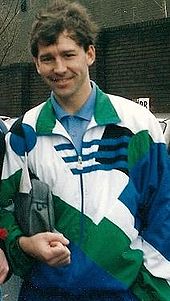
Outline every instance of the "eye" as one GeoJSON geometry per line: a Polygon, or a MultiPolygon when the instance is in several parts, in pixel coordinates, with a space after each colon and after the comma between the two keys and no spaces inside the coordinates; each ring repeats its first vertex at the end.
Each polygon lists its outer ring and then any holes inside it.
{"type": "Polygon", "coordinates": [[[42,56],[41,58],[40,56],[40,61],[45,63],[49,63],[53,62],[54,58],[50,56],[42,56]]]}
{"type": "Polygon", "coordinates": [[[71,58],[75,56],[75,53],[65,53],[64,56],[66,58],[71,58]]]}

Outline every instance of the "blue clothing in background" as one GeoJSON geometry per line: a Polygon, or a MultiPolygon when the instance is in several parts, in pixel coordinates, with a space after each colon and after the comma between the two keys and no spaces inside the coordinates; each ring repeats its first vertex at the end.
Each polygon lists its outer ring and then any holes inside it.
{"type": "Polygon", "coordinates": [[[0,301],[2,301],[2,291],[0,286],[0,301]]]}

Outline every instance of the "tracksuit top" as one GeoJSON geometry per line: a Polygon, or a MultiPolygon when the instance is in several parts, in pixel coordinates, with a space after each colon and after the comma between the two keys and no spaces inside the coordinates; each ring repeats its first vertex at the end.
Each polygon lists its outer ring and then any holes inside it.
{"type": "Polygon", "coordinates": [[[163,135],[160,126],[156,119],[148,110],[137,104],[122,97],[106,94],[97,87],[94,113],[83,137],[81,155],[77,153],[70,137],[62,125],[57,119],[50,99],[30,110],[12,126],[10,132],[6,135],[7,147],[4,164],[0,194],[0,204],[2,208],[0,215],[0,224],[8,229],[8,237],[6,241],[6,246],[11,263],[16,274],[24,278],[24,282],[19,301],[89,300],[100,301],[128,301],[132,300],[151,301],[170,301],[170,295],[170,166],[163,135]],[[69,248],[71,252],[71,264],[61,267],[51,267],[28,256],[18,246],[17,239],[22,233],[15,221],[14,214],[8,209],[17,190],[26,189],[28,180],[23,171],[26,160],[30,170],[42,181],[48,183],[51,188],[54,200],[55,218],[55,227],[70,240],[69,248]]]}

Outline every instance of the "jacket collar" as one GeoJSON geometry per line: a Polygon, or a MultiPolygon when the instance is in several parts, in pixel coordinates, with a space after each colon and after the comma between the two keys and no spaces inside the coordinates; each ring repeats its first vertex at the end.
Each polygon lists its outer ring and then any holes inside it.
{"type": "MultiPolygon", "coordinates": [[[[108,95],[106,94],[97,86],[96,89],[96,101],[94,111],[94,116],[95,122],[99,125],[106,125],[112,123],[116,124],[121,121],[120,120],[120,119],[108,95]]],[[[56,124],[56,115],[51,102],[51,99],[49,98],[44,105],[41,110],[37,120],[36,127],[36,131],[38,135],[49,135],[53,133],[53,130],[56,124]]]]}
{"type": "Polygon", "coordinates": [[[106,125],[112,123],[116,124],[121,121],[108,95],[106,94],[101,90],[97,87],[96,96],[96,102],[95,106],[94,115],[95,120],[98,125],[106,125]]]}

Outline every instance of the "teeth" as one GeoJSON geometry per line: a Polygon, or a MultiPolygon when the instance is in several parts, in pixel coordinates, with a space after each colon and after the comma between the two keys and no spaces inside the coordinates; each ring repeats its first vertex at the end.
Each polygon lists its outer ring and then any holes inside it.
{"type": "Polygon", "coordinates": [[[53,78],[52,80],[56,82],[64,82],[68,79],[61,79],[53,78]]]}

